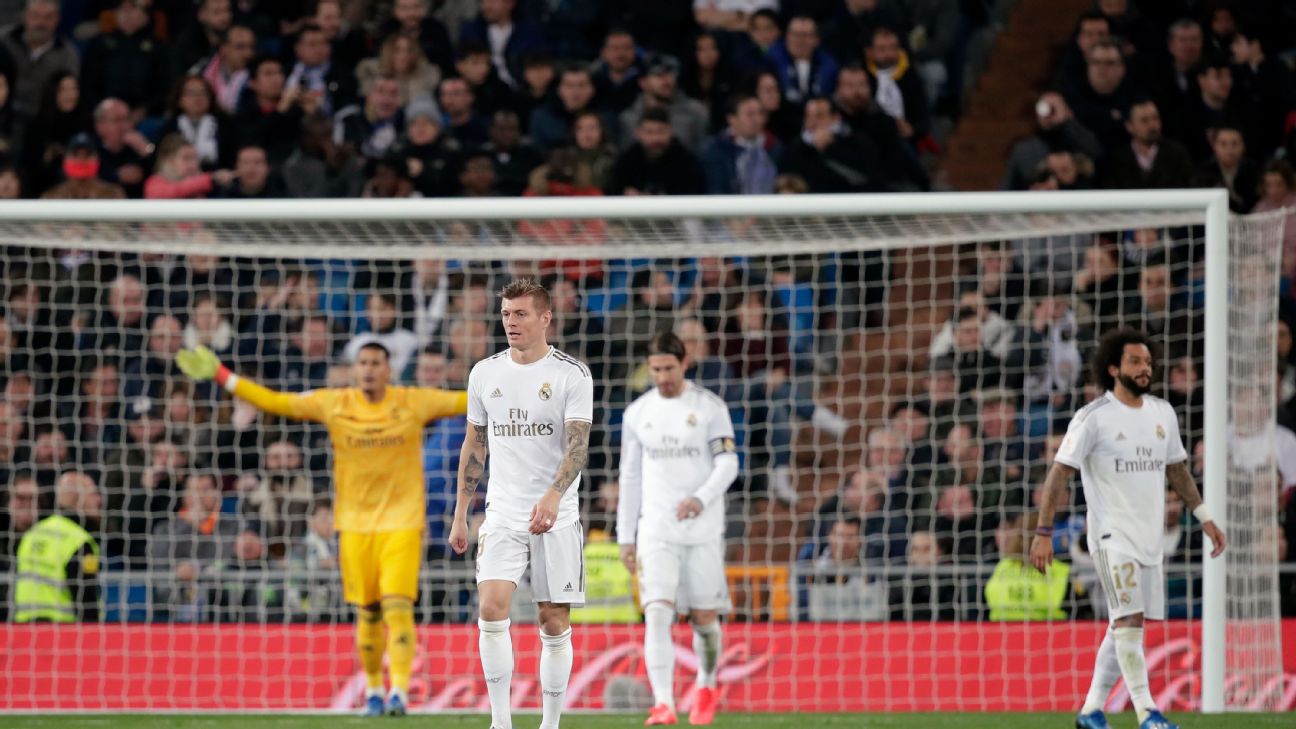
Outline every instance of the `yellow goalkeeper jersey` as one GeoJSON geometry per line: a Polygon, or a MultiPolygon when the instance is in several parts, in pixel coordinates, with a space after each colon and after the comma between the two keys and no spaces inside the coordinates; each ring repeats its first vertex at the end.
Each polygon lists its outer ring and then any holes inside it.
{"type": "Polygon", "coordinates": [[[247,380],[239,380],[233,393],[266,410],[295,418],[321,422],[327,427],[333,448],[335,496],[334,501],[335,523],[338,531],[368,533],[425,528],[425,487],[422,450],[424,425],[433,419],[467,414],[467,393],[415,387],[388,387],[383,401],[369,404],[357,388],[329,388],[298,394],[272,392],[247,380]]]}

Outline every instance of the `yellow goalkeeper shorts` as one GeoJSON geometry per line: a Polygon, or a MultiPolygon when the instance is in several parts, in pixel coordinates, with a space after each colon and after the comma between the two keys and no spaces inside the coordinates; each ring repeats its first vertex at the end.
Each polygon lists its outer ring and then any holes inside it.
{"type": "Polygon", "coordinates": [[[418,588],[418,579],[422,556],[422,530],[400,530],[375,533],[341,532],[339,539],[339,558],[345,600],[349,603],[362,606],[379,603],[384,596],[403,596],[416,601],[418,588]]]}

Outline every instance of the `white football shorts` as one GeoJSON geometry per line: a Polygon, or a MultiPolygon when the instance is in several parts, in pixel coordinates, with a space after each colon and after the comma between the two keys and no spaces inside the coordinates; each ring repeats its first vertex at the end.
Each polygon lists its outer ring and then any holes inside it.
{"type": "Polygon", "coordinates": [[[503,580],[518,584],[529,566],[531,570],[530,582],[534,601],[565,604],[571,607],[583,607],[585,600],[585,574],[583,554],[583,528],[578,522],[537,535],[528,532],[483,526],[479,532],[476,559],[476,581],[503,580]]]}
{"type": "Polygon", "coordinates": [[[699,544],[679,544],[656,542],[638,545],[637,563],[641,605],[656,601],[672,602],[679,613],[687,613],[691,609],[730,612],[732,608],[725,571],[722,540],[699,544]]]}
{"type": "Polygon", "coordinates": [[[1094,556],[1099,579],[1107,601],[1110,619],[1114,620],[1142,613],[1145,619],[1164,620],[1166,615],[1164,570],[1161,564],[1144,565],[1130,555],[1111,549],[1100,549],[1094,556]]]}

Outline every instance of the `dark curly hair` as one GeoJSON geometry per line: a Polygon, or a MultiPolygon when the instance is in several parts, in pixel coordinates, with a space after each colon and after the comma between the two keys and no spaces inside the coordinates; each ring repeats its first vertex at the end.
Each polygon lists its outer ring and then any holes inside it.
{"type": "Polygon", "coordinates": [[[1154,344],[1145,332],[1126,327],[1112,330],[1103,335],[1091,358],[1091,370],[1093,381],[1105,390],[1113,390],[1115,386],[1115,379],[1107,369],[1113,365],[1119,369],[1125,347],[1129,345],[1143,345],[1148,347],[1155,361],[1159,355],[1154,344]]]}

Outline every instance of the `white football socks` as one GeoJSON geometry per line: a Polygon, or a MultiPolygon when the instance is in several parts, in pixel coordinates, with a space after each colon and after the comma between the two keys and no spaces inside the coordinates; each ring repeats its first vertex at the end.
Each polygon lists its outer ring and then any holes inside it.
{"type": "Polygon", "coordinates": [[[1144,632],[1142,628],[1121,627],[1114,630],[1116,654],[1125,683],[1140,723],[1144,720],[1149,712],[1155,708],[1150,692],[1148,677],[1144,653],[1143,638],[1144,632]]]}
{"type": "Polygon", "coordinates": [[[670,631],[675,618],[675,611],[673,606],[660,602],[653,602],[644,607],[645,621],[645,639],[644,658],[650,684],[654,697],[654,705],[666,705],[675,710],[673,686],[675,659],[675,649],[670,631]]]}
{"type": "Polygon", "coordinates": [[[546,635],[541,629],[540,634],[542,645],[539,670],[542,693],[542,720],[539,729],[558,729],[573,664],[573,653],[571,641],[572,631],[569,626],[563,633],[555,636],[546,635]]]}
{"type": "Polygon", "coordinates": [[[1115,639],[1113,629],[1109,627],[1096,655],[1093,676],[1089,690],[1080,713],[1087,714],[1103,709],[1114,685],[1121,676],[1121,667],[1116,655],[1115,639]]]}
{"type": "Polygon", "coordinates": [[[508,619],[497,621],[479,620],[479,648],[484,676],[486,681],[492,716],[491,729],[512,729],[510,700],[511,682],[514,666],[513,650],[509,630],[512,621],[508,619]]]}
{"type": "Polygon", "coordinates": [[[717,684],[717,667],[722,645],[722,632],[719,619],[705,625],[692,624],[694,636],[693,641],[693,647],[698,660],[697,684],[702,687],[715,688],[717,684]]]}

